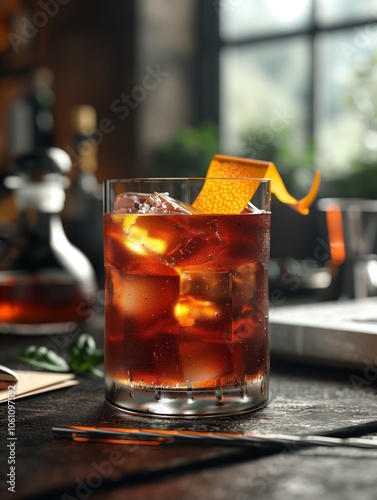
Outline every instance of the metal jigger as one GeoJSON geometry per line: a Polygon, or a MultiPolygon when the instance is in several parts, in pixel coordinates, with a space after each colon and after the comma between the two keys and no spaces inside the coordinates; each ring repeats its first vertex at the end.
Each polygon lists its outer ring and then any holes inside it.
{"type": "Polygon", "coordinates": [[[331,260],[334,272],[334,279],[339,283],[335,286],[333,282],[333,290],[337,290],[335,298],[361,298],[377,295],[377,200],[334,198],[325,198],[318,201],[319,210],[325,213],[331,260]]]}

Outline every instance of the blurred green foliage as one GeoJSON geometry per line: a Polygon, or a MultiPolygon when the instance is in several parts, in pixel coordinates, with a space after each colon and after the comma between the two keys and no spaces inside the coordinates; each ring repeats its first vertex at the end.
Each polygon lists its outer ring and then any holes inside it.
{"type": "MultiPolygon", "coordinates": [[[[288,127],[274,136],[272,140],[256,148],[252,138],[257,136],[257,130],[248,132],[243,139],[243,147],[237,154],[238,156],[251,157],[262,160],[274,162],[282,176],[287,187],[292,193],[299,193],[305,185],[310,185],[315,162],[315,144],[314,139],[309,140],[305,148],[295,147],[293,133],[288,127]],[[258,154],[250,156],[250,152],[258,154]]],[[[348,171],[331,178],[322,177],[319,197],[337,197],[377,199],[377,162],[360,156],[359,158],[351,158],[348,171]]]]}
{"type": "Polygon", "coordinates": [[[195,127],[186,126],[181,128],[177,132],[170,140],[163,144],[155,151],[153,159],[153,168],[158,176],[171,177],[196,177],[205,176],[212,157],[219,152],[218,126],[207,122],[195,127]]]}
{"type": "MultiPolygon", "coordinates": [[[[228,153],[236,156],[252,158],[274,162],[278,168],[288,189],[294,193],[299,193],[304,190],[310,185],[315,162],[315,146],[313,138],[305,144],[296,144],[293,131],[288,127],[273,136],[270,141],[263,142],[255,140],[261,127],[248,130],[243,136],[241,146],[238,151],[228,153]]],[[[212,157],[220,151],[218,127],[211,123],[204,123],[196,127],[187,126],[180,128],[174,136],[155,151],[153,158],[153,175],[159,176],[184,177],[196,177],[205,176],[212,157]]],[[[377,166],[375,162],[359,158],[351,160],[351,169],[343,175],[330,179],[322,178],[320,197],[348,197],[377,199],[377,166]]]]}
{"type": "Polygon", "coordinates": [[[299,192],[303,189],[303,185],[311,180],[314,161],[314,142],[312,141],[306,144],[298,144],[291,129],[287,127],[275,134],[271,134],[270,140],[261,142],[259,132],[264,126],[251,129],[245,133],[241,139],[241,149],[235,154],[238,156],[274,162],[283,178],[287,188],[293,192],[299,192]]]}
{"type": "Polygon", "coordinates": [[[332,197],[358,198],[371,199],[377,199],[377,167],[376,163],[368,163],[360,161],[353,161],[353,166],[352,171],[344,175],[344,176],[329,180],[323,184],[321,191],[321,196],[332,197]]]}

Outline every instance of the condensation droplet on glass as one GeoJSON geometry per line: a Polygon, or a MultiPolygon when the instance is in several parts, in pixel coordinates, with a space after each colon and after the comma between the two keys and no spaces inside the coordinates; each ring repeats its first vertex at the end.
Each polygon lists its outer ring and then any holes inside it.
{"type": "Polygon", "coordinates": [[[187,388],[187,402],[190,404],[192,404],[194,401],[193,391],[191,382],[189,381],[191,380],[187,380],[186,382],[187,388]]]}
{"type": "Polygon", "coordinates": [[[161,390],[156,390],[155,393],[155,399],[158,401],[160,401],[162,397],[161,390]]]}
{"type": "Polygon", "coordinates": [[[221,404],[222,402],[223,404],[224,398],[224,397],[222,389],[219,389],[215,391],[217,402],[221,404]]]}
{"type": "Polygon", "coordinates": [[[265,378],[263,377],[261,384],[261,395],[264,395],[265,389],[265,378]]]}

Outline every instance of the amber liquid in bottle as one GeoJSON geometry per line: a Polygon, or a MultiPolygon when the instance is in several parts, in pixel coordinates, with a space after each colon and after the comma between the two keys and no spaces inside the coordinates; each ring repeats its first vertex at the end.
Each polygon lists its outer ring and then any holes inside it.
{"type": "Polygon", "coordinates": [[[85,275],[77,276],[83,257],[67,240],[63,232],[59,215],[27,211],[21,214],[20,231],[13,241],[6,247],[0,266],[0,323],[10,323],[24,325],[28,324],[51,323],[56,325],[60,323],[74,321],[80,322],[88,318],[91,312],[95,295],[95,286],[90,279],[85,279],[85,275]]]}
{"type": "Polygon", "coordinates": [[[64,198],[64,190],[59,178],[55,176],[54,180],[34,183],[30,181],[17,192],[20,215],[16,232],[4,242],[0,243],[0,331],[15,333],[62,333],[72,331],[72,324],[79,323],[87,319],[92,315],[97,291],[97,287],[93,269],[85,255],[69,242],[65,234],[60,216],[60,212],[64,198]]]}

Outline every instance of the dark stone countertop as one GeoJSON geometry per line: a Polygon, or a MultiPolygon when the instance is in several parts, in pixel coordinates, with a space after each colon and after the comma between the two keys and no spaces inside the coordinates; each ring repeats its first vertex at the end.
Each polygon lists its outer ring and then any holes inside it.
{"type": "MultiPolygon", "coordinates": [[[[80,385],[22,399],[16,401],[16,493],[7,492],[6,475],[9,471],[7,441],[7,404],[1,404],[0,498],[25,499],[121,499],[202,500],[309,499],[375,500],[377,493],[377,450],[314,447],[301,450],[286,448],[267,451],[209,446],[177,445],[158,447],[96,443],[78,443],[52,437],[52,426],[79,425],[99,425],[189,429],[215,431],[266,433],[270,432],[313,433],[327,432],[333,435],[363,435],[377,441],[377,374],[356,372],[282,362],[272,359],[271,402],[261,411],[236,416],[199,419],[163,419],[129,416],[108,406],[104,400],[103,380],[91,375],[79,375],[80,385]],[[334,430],[370,423],[341,433],[334,430]]],[[[16,361],[17,354],[23,346],[34,344],[56,344],[52,337],[23,337],[4,335],[0,337],[0,362],[14,368],[31,368],[16,361]]],[[[103,330],[101,317],[89,327],[101,344],[103,330]]],[[[68,339],[60,337],[61,345],[68,339]]]]}

